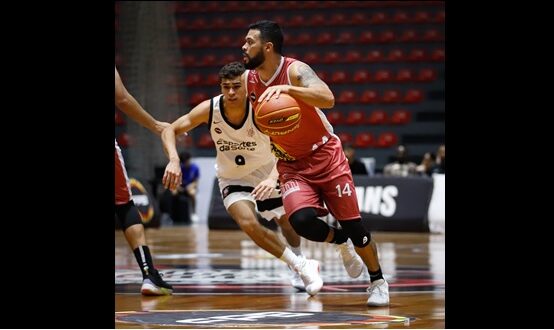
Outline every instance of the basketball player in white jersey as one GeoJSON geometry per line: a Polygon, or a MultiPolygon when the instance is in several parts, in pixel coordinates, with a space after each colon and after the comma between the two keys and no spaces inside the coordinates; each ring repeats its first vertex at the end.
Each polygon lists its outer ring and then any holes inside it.
{"type": "Polygon", "coordinates": [[[245,70],[241,62],[234,62],[224,66],[219,72],[222,94],[202,102],[185,115],[179,118],[162,132],[164,150],[169,159],[162,182],[167,189],[176,190],[181,181],[181,171],[176,144],[176,135],[185,133],[203,123],[208,125],[217,150],[216,165],[216,173],[225,208],[230,215],[247,235],[259,246],[277,258],[284,261],[295,272],[296,278],[292,280],[293,286],[300,290],[304,289],[311,295],[318,294],[323,284],[319,271],[319,261],[307,259],[302,256],[300,248],[300,238],[289,223],[283,207],[280,192],[277,188],[278,173],[275,167],[276,159],[271,152],[269,138],[258,130],[253,122],[253,115],[250,103],[246,99],[244,84],[241,77],[245,70]],[[280,226],[283,234],[291,248],[287,247],[274,232],[264,227],[258,222],[256,212],[260,213],[268,221],[274,219],[280,226]]]}

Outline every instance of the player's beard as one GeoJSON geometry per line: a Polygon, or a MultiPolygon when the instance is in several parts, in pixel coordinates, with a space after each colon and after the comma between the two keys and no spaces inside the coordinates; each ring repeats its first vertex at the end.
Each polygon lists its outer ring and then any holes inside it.
{"type": "Polygon", "coordinates": [[[262,64],[265,60],[265,56],[263,52],[261,51],[253,57],[252,58],[246,54],[243,54],[248,58],[248,62],[247,63],[243,63],[245,64],[245,68],[250,70],[255,69],[262,64]]]}

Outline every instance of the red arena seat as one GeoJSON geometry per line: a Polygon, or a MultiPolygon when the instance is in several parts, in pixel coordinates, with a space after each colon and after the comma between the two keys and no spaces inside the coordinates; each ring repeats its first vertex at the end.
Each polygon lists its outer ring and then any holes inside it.
{"type": "Polygon", "coordinates": [[[376,142],[374,137],[372,133],[368,132],[361,132],[356,135],[354,142],[354,146],[358,147],[359,148],[367,148],[373,146],[376,142]]]}
{"type": "Polygon", "coordinates": [[[385,103],[398,103],[400,100],[400,94],[398,90],[385,90],[383,94],[382,102],[385,103]]]}
{"type": "Polygon", "coordinates": [[[413,75],[412,70],[408,69],[399,69],[397,72],[395,79],[398,82],[409,82],[413,80],[414,79],[413,75]]]}
{"type": "Polygon", "coordinates": [[[377,146],[383,148],[389,148],[397,144],[398,142],[398,138],[396,134],[392,132],[384,132],[379,135],[376,145],[377,146]]]}
{"type": "Polygon", "coordinates": [[[342,112],[337,110],[326,111],[326,116],[330,124],[335,125],[340,125],[344,123],[344,120],[342,112]]]}
{"type": "Polygon", "coordinates": [[[390,71],[385,69],[382,69],[375,72],[374,79],[375,82],[383,83],[392,81],[392,75],[390,71]]]}
{"type": "Polygon", "coordinates": [[[125,117],[123,115],[120,111],[116,110],[115,113],[115,125],[117,126],[121,126],[125,125],[126,121],[125,122],[125,117]]]}
{"type": "Polygon", "coordinates": [[[339,103],[344,103],[348,104],[352,103],[356,103],[356,96],[354,91],[348,90],[346,90],[341,92],[337,101],[339,103]]]}
{"type": "Polygon", "coordinates": [[[379,109],[377,110],[372,111],[368,118],[367,122],[372,125],[382,125],[387,124],[387,115],[385,111],[379,109]]]}
{"type": "Polygon", "coordinates": [[[437,74],[435,70],[431,68],[422,68],[419,72],[418,77],[417,75],[417,80],[421,82],[429,82],[433,81],[437,78],[437,74]]]}
{"type": "Polygon", "coordinates": [[[370,62],[377,62],[382,61],[383,56],[381,51],[379,50],[373,50],[369,51],[365,59],[365,61],[370,62]]]}
{"type": "Polygon", "coordinates": [[[189,105],[191,106],[195,106],[197,105],[208,98],[207,94],[203,92],[196,92],[198,93],[194,93],[190,98],[189,105]]]}
{"type": "Polygon", "coordinates": [[[332,74],[330,82],[336,84],[338,84],[347,83],[349,79],[347,74],[345,71],[339,70],[341,71],[336,71],[332,74]]]}
{"type": "Polygon", "coordinates": [[[210,133],[206,132],[202,134],[197,142],[197,147],[202,148],[213,148],[215,145],[214,141],[213,141],[211,136],[210,133]]]}
{"type": "Polygon", "coordinates": [[[390,122],[392,124],[399,125],[403,125],[409,123],[411,119],[411,113],[403,109],[399,109],[399,110],[394,111],[391,117],[390,122]]]}
{"type": "Polygon", "coordinates": [[[422,101],[423,99],[423,95],[421,91],[416,89],[411,89],[406,92],[403,102],[404,100],[404,103],[418,103],[422,101]]]}
{"type": "Polygon", "coordinates": [[[367,90],[363,92],[360,99],[361,103],[363,103],[370,104],[379,102],[379,98],[377,92],[373,90],[367,90]]]}
{"type": "Polygon", "coordinates": [[[352,135],[350,133],[346,132],[339,132],[341,133],[336,133],[336,134],[339,138],[341,140],[342,144],[351,143],[353,139],[352,135]]]}
{"type": "Polygon", "coordinates": [[[354,110],[350,111],[345,121],[347,125],[362,125],[364,122],[364,112],[360,110],[354,110]]]}
{"type": "Polygon", "coordinates": [[[358,83],[364,83],[369,82],[371,78],[370,74],[368,70],[363,69],[355,72],[353,78],[353,82],[358,83]]]}

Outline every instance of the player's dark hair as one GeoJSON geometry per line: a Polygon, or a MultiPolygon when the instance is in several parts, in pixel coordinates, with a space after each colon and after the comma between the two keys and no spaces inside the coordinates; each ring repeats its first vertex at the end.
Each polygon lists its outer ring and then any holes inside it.
{"type": "Polygon", "coordinates": [[[272,42],[275,52],[282,55],[283,38],[283,34],[281,29],[279,25],[275,22],[267,20],[262,20],[249,25],[249,30],[254,29],[260,31],[260,36],[262,41],[267,42],[272,42]]]}
{"type": "Polygon", "coordinates": [[[235,61],[227,64],[220,69],[219,73],[220,81],[224,79],[232,79],[243,74],[245,70],[245,68],[243,64],[235,61]]]}

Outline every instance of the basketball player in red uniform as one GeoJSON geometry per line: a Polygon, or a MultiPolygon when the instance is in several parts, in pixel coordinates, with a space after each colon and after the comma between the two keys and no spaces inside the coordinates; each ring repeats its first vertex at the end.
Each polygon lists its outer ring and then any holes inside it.
{"type": "Polygon", "coordinates": [[[295,59],[282,56],[283,34],[278,24],[271,21],[260,21],[250,25],[242,49],[245,67],[250,70],[246,72],[247,94],[254,108],[263,100],[273,96],[278,97],[280,93],[286,93],[295,98],[301,106],[302,112],[300,127],[287,135],[279,136],[271,136],[272,151],[279,160],[277,166],[285,210],[294,229],[301,236],[313,241],[341,244],[350,239],[369,270],[370,280],[368,306],[389,306],[389,295],[388,284],[383,276],[379,262],[375,243],[371,240],[371,236],[361,223],[361,218],[351,171],[339,140],[320,108],[332,108],[334,104],[334,96],[329,88],[308,65],[295,59]],[[334,228],[318,218],[330,212],[338,220],[342,229],[334,228]]]}
{"type": "MultiPolygon", "coordinates": [[[[141,287],[141,293],[145,295],[168,295],[172,294],[173,288],[162,279],[158,271],[153,265],[152,259],[149,248],[146,244],[145,232],[140,214],[132,199],[130,185],[120,148],[115,140],[115,208],[116,218],[121,225],[126,239],[134,253],[143,277],[143,283],[141,287]]],[[[159,122],[146,112],[131,94],[126,89],[119,75],[117,69],[115,69],[115,103],[118,108],[137,122],[151,131],[159,135],[169,123],[159,122]]]]}

